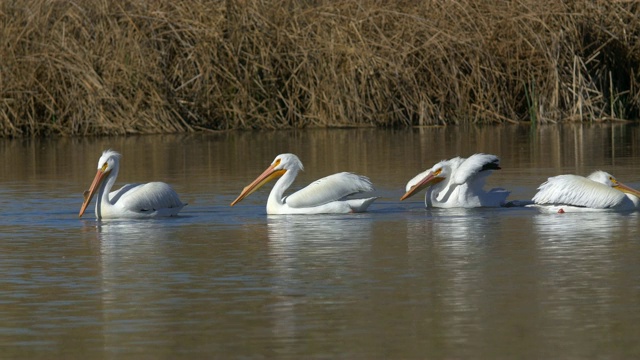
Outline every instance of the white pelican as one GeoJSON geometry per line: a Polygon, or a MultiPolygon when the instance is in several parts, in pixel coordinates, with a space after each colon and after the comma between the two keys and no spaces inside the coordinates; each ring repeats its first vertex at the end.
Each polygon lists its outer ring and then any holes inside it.
{"type": "Polygon", "coordinates": [[[424,172],[419,174],[409,181],[406,186],[406,193],[401,197],[401,201],[413,196],[425,187],[429,187],[425,196],[425,207],[449,208],[497,207],[504,206],[509,192],[503,189],[493,189],[487,192],[483,190],[486,179],[493,171],[500,169],[498,156],[479,153],[466,158],[457,157],[447,160],[443,160],[424,172]]]}
{"type": "Polygon", "coordinates": [[[99,160],[96,175],[89,190],[84,192],[84,200],[78,216],[82,217],[83,213],[97,191],[98,195],[95,210],[96,218],[101,219],[126,218],[150,218],[176,215],[185,205],[180,200],[177,194],[168,184],[161,182],[152,182],[144,184],[128,184],[116,191],[110,192],[116,180],[119,169],[120,154],[112,150],[105,150],[99,160]]]}
{"type": "Polygon", "coordinates": [[[577,212],[607,210],[616,210],[620,211],[640,209],[640,192],[621,183],[613,176],[603,171],[596,171],[586,177],[575,175],[562,175],[551,177],[538,188],[538,192],[533,197],[534,206],[545,212],[577,212]]]}
{"type": "Polygon", "coordinates": [[[230,204],[233,206],[271,180],[280,177],[271,191],[267,203],[267,214],[317,214],[363,212],[377,197],[358,199],[346,199],[350,195],[367,191],[373,191],[372,184],[367,177],[345,172],[334,174],[315,181],[306,187],[288,196],[283,196],[284,192],[294,181],[299,171],[303,169],[303,165],[296,155],[287,153],[278,155],[269,167],[250,184],[244,188],[241,194],[230,204]]]}

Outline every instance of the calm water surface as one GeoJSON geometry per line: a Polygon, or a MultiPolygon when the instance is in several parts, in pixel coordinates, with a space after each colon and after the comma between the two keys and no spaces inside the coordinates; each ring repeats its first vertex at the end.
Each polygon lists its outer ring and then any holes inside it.
{"type": "Polygon", "coordinates": [[[370,358],[444,358],[448,359],[545,358],[630,358],[640,356],[640,213],[541,214],[529,209],[424,210],[422,195],[399,203],[406,181],[441,159],[483,151],[500,155],[502,169],[491,176],[489,186],[511,189],[510,199],[530,199],[545,178],[562,173],[587,174],[596,169],[607,170],[631,187],[640,188],[640,127],[613,126],[549,127],[532,132],[527,128],[429,128],[398,131],[376,130],[309,130],[305,131],[78,139],[0,140],[0,346],[3,358],[370,358]],[[269,184],[234,207],[227,205],[281,152],[297,153],[306,167],[294,185],[297,189],[320,177],[343,170],[369,175],[376,187],[377,200],[366,214],[303,216],[266,216],[265,207],[269,184]],[[171,183],[188,205],[178,218],[146,221],[95,221],[92,205],[81,220],[77,217],[83,194],[93,178],[101,150],[113,147],[123,154],[118,184],[159,180],[171,183]]]}

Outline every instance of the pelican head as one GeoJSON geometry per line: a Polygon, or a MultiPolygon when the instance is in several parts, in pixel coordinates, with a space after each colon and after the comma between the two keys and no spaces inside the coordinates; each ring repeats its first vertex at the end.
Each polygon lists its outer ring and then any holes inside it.
{"type": "Polygon", "coordinates": [[[447,160],[442,160],[426,171],[418,175],[409,181],[406,186],[406,193],[399,199],[402,201],[416,194],[423,189],[429,187],[433,186],[447,179],[453,173],[452,164],[457,158],[447,160]]]}
{"type": "Polygon", "coordinates": [[[302,163],[296,155],[288,153],[278,155],[267,169],[250,184],[244,188],[240,195],[230,204],[233,206],[240,201],[257,190],[265,184],[284,175],[285,173],[290,172],[295,177],[299,171],[304,170],[302,163]]]}
{"type": "Polygon", "coordinates": [[[98,171],[102,171],[103,173],[107,173],[111,171],[116,168],[119,168],[119,162],[121,158],[121,154],[113,150],[108,149],[104,151],[100,158],[98,162],[98,166],[97,167],[98,171]]]}
{"type": "Polygon", "coordinates": [[[121,156],[118,152],[111,150],[105,150],[101,156],[98,162],[96,175],[90,189],[83,193],[84,199],[79,215],[81,217],[98,189],[105,179],[107,179],[112,172],[116,177],[119,167],[119,163],[121,156]]]}
{"type": "Polygon", "coordinates": [[[625,185],[617,180],[614,176],[606,172],[598,170],[589,175],[587,178],[594,181],[608,186],[627,194],[630,194],[640,198],[640,191],[634,189],[625,185]]]}

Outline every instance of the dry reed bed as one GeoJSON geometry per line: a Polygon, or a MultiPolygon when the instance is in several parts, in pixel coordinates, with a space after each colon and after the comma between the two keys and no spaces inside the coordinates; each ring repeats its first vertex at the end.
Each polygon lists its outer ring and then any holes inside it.
{"type": "Polygon", "coordinates": [[[225,1],[185,0],[76,0],[9,0],[0,2],[0,136],[150,133],[260,128],[429,125],[467,123],[540,123],[566,121],[599,121],[615,119],[637,119],[640,111],[640,4],[634,1],[571,1],[539,0],[501,1],[379,1],[229,0],[225,1]]]}

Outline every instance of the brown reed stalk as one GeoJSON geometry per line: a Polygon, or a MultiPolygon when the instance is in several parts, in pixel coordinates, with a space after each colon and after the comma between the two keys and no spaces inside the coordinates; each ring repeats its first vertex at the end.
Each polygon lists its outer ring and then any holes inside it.
{"type": "Polygon", "coordinates": [[[638,119],[640,108],[640,18],[640,3],[628,1],[545,0],[495,1],[456,0],[448,1],[381,1],[207,0],[91,0],[7,0],[0,3],[0,136],[53,135],[81,135],[184,132],[201,130],[268,129],[320,127],[393,127],[480,123],[536,123],[638,119]]]}

